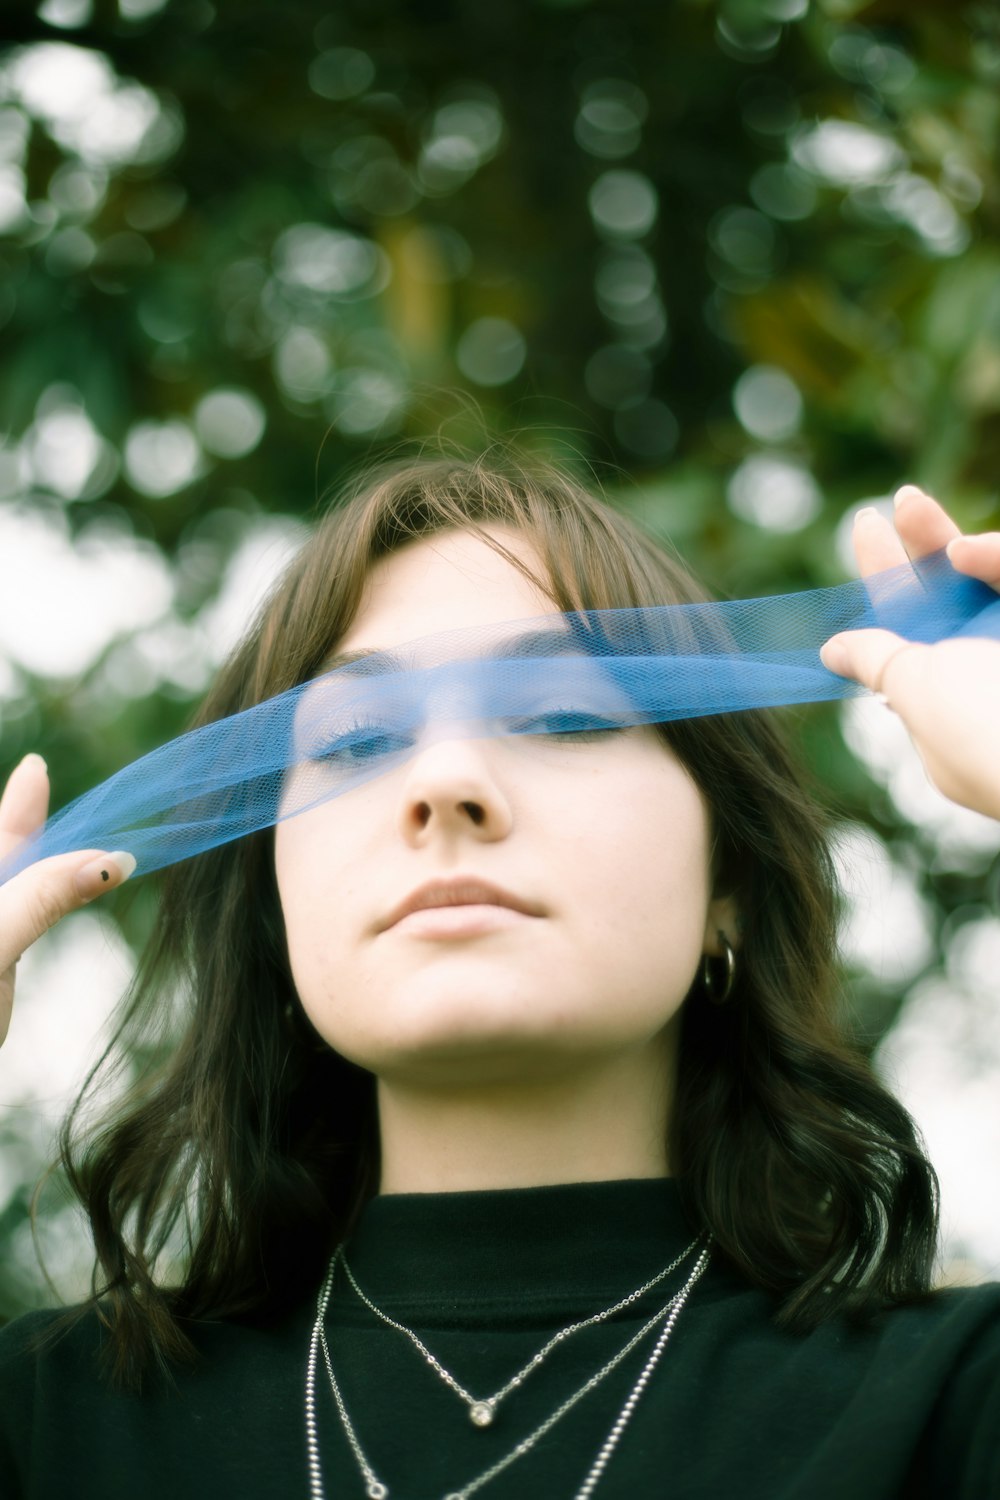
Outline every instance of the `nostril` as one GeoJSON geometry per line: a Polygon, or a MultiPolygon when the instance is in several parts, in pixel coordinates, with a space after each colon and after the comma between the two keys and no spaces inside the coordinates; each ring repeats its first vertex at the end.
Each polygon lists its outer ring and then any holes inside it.
{"type": "Polygon", "coordinates": [[[480,805],[472,802],[463,802],[461,805],[462,809],[468,812],[473,823],[477,826],[483,821],[484,813],[480,805]]]}

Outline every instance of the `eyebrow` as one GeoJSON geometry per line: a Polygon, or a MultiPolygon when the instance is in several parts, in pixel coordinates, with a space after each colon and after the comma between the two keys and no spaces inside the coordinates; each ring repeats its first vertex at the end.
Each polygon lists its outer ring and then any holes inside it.
{"type": "MultiPolygon", "coordinates": [[[[563,628],[524,632],[520,635],[495,644],[481,654],[488,659],[505,659],[556,655],[583,654],[574,631],[563,628]]],[[[343,652],[331,657],[321,669],[323,674],[337,670],[347,670],[374,657],[381,659],[370,664],[369,675],[407,671],[407,664],[398,653],[390,650],[374,647],[343,652]]]]}

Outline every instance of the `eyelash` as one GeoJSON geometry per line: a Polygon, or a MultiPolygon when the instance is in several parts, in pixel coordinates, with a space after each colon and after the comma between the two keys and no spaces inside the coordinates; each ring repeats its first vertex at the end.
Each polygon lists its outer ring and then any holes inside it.
{"type": "MultiPolygon", "coordinates": [[[[360,721],[352,725],[328,748],[310,757],[314,761],[331,762],[357,746],[367,744],[380,737],[385,741],[384,726],[377,723],[360,721]]],[[[566,728],[541,732],[545,738],[559,738],[568,737],[578,741],[588,741],[623,731],[627,726],[608,722],[588,729],[566,728]]],[[[592,717],[570,710],[555,710],[550,713],[537,716],[533,719],[515,721],[511,723],[539,723],[556,719],[586,719],[592,717]]],[[[372,753],[376,755],[391,753],[384,749],[372,753]]],[[[521,730],[527,735],[531,731],[521,730]]]]}

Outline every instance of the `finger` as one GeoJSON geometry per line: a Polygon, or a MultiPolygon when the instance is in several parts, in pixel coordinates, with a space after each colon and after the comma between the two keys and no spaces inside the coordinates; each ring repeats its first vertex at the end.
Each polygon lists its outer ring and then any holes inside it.
{"type": "Polygon", "coordinates": [[[49,857],[29,866],[0,887],[0,973],[17,962],[28,947],[66,914],[87,904],[105,891],[121,885],[135,870],[134,857],[122,851],[108,853],[91,849],[49,857]]]}
{"type": "Polygon", "coordinates": [[[903,544],[891,523],[878,511],[870,507],[866,507],[856,512],[852,539],[861,577],[866,578],[874,574],[908,563],[909,557],[903,544]]]}
{"type": "Polygon", "coordinates": [[[947,552],[949,559],[956,570],[986,583],[1000,591],[1000,532],[990,532],[976,535],[960,536],[948,543],[947,552]]]}
{"type": "Polygon", "coordinates": [[[961,530],[940,504],[916,485],[906,484],[894,494],[894,517],[896,529],[910,558],[915,561],[946,547],[950,541],[961,536],[961,530]]]}
{"type": "Polygon", "coordinates": [[[26,949],[64,916],[127,880],[136,867],[134,857],[120,850],[110,854],[87,850],[48,858],[28,867],[0,888],[0,1045],[7,1036],[14,1002],[16,966],[26,949]]]}
{"type": "Polygon", "coordinates": [[[11,772],[0,799],[0,860],[27,836],[44,825],[48,814],[50,791],[48,774],[44,760],[36,754],[29,754],[11,772]]]}
{"type": "Polygon", "coordinates": [[[908,642],[892,632],[879,629],[863,629],[840,633],[830,638],[820,650],[820,657],[827,669],[840,676],[850,677],[876,692],[880,691],[883,676],[892,658],[903,649],[925,649],[908,642]]]}

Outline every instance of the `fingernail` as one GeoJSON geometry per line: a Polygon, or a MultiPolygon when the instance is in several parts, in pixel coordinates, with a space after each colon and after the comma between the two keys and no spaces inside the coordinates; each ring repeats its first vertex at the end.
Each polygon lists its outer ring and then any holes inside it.
{"type": "Polygon", "coordinates": [[[894,508],[898,510],[903,503],[912,498],[927,498],[926,493],[916,485],[908,483],[902,486],[894,493],[893,500],[894,508]]]}
{"type": "Polygon", "coordinates": [[[121,850],[100,856],[75,873],[74,880],[79,895],[86,901],[90,901],[106,890],[119,886],[129,879],[136,868],[137,862],[131,854],[121,850]]]}
{"type": "Polygon", "coordinates": [[[839,637],[833,637],[820,648],[820,657],[823,664],[829,671],[841,676],[848,675],[846,649],[839,637]]]}
{"type": "Polygon", "coordinates": [[[35,752],[31,752],[23,757],[17,768],[34,765],[40,767],[46,774],[48,770],[47,764],[43,758],[35,752]]]}
{"type": "Polygon", "coordinates": [[[875,507],[868,506],[859,508],[855,513],[854,519],[855,523],[873,517],[878,518],[880,513],[875,507]]]}

